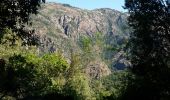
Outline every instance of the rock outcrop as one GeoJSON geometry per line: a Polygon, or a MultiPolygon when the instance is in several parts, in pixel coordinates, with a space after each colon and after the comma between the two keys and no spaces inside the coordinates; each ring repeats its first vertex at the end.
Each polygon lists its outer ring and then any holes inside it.
{"type": "MultiPolygon", "coordinates": [[[[86,66],[89,73],[91,74],[95,74],[94,76],[99,77],[103,76],[110,74],[111,70],[107,67],[112,67],[112,62],[116,61],[118,60],[114,60],[114,56],[120,51],[118,50],[113,50],[110,48],[119,48],[127,42],[129,35],[129,29],[128,27],[126,17],[127,19],[127,14],[112,9],[106,8],[91,10],[82,9],[70,6],[71,5],[63,4],[52,3],[48,3],[41,6],[43,7],[40,10],[38,15],[34,16],[32,16],[33,23],[33,27],[38,34],[39,34],[41,42],[42,45],[40,46],[41,50],[49,52],[50,51],[59,50],[63,51],[64,55],[69,58],[70,53],[70,49],[71,50],[78,53],[82,53],[83,51],[78,42],[83,36],[89,37],[93,44],[95,40],[93,40],[93,37],[97,37],[96,34],[97,32],[101,33],[102,39],[98,39],[101,41],[102,45],[98,45],[92,46],[102,50],[103,55],[97,54],[99,55],[95,57],[104,60],[100,61],[95,60],[95,64],[88,63],[90,64],[86,66]],[[99,72],[100,75],[96,75],[96,72],[99,72]],[[96,70],[100,70],[98,71],[92,71],[93,69],[96,70]]],[[[94,49],[92,53],[96,53],[94,49]]]]}

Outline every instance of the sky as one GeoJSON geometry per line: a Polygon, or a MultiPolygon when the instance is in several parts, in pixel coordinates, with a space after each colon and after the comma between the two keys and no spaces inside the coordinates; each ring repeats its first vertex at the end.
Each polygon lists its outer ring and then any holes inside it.
{"type": "Polygon", "coordinates": [[[124,12],[124,9],[122,7],[124,4],[124,0],[47,0],[47,2],[54,2],[61,3],[70,4],[72,6],[78,7],[80,8],[92,10],[92,9],[101,8],[109,8],[117,10],[124,12]]]}

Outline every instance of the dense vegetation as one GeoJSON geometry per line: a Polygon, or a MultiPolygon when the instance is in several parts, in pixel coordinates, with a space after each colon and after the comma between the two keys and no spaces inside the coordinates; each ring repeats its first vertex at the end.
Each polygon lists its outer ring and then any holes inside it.
{"type": "Polygon", "coordinates": [[[128,86],[124,99],[137,100],[169,100],[170,98],[170,78],[169,80],[170,74],[170,68],[169,64],[170,52],[170,15],[169,11],[168,2],[167,0],[126,0],[126,4],[125,5],[126,7],[129,11],[130,16],[129,17],[129,24],[133,29],[132,34],[131,32],[130,47],[130,57],[132,65],[131,70],[135,75],[137,77],[131,81],[128,86]]]}
{"type": "Polygon", "coordinates": [[[170,22],[167,4],[161,0],[126,0],[125,8],[129,10],[129,24],[133,30],[131,34],[128,51],[132,66],[128,69],[121,71],[113,71],[110,75],[97,78],[92,78],[84,72],[84,68],[89,62],[89,57],[102,56],[105,50],[110,50],[114,51],[119,49],[119,47],[109,45],[103,46],[105,41],[102,41],[101,33],[96,33],[94,37],[84,37],[80,38],[79,44],[83,51],[83,55],[76,54],[75,52],[71,52],[71,57],[68,59],[64,58],[63,53],[59,51],[44,54],[34,45],[38,40],[28,36],[34,36],[32,30],[27,31],[24,29],[24,25],[29,22],[29,18],[30,14],[36,14],[42,0],[17,0],[9,1],[3,0],[0,4],[0,80],[0,99],[5,100],[13,100],[17,99],[28,100],[53,100],[57,99],[62,100],[124,100],[128,99],[133,100],[167,100],[170,98],[169,79],[170,75],[169,60],[169,45],[170,22]],[[101,51],[95,53],[89,52],[97,46],[101,51]],[[7,15],[1,14],[7,10],[7,15]],[[90,39],[93,38],[94,42],[90,39]]]}
{"type": "MultiPolygon", "coordinates": [[[[39,8],[41,3],[46,1],[44,0],[1,0],[0,7],[0,31],[2,31],[3,31],[4,28],[7,28],[12,29],[13,32],[16,32],[16,35],[22,39],[23,44],[26,44],[24,43],[31,45],[31,44],[35,45],[37,41],[37,40],[36,36],[32,36],[34,35],[29,33],[34,33],[34,31],[30,30],[26,30],[25,25],[23,24],[32,24],[30,23],[29,23],[30,17],[31,14],[35,14],[38,13],[38,8],[39,8]]],[[[3,33],[2,32],[1,33],[1,39],[3,35],[3,33]]],[[[14,38],[16,37],[12,37],[14,38]]],[[[14,40],[16,39],[12,39],[14,40]]]]}
{"type": "MultiPolygon", "coordinates": [[[[1,25],[5,26],[1,26],[0,55],[0,99],[6,100],[21,99],[31,100],[34,99],[40,99],[44,100],[49,99],[73,99],[77,100],[102,99],[106,98],[112,95],[113,98],[117,98],[120,94],[119,91],[123,82],[122,77],[125,73],[117,72],[113,75],[106,77],[101,78],[103,79],[98,80],[98,79],[94,80],[90,79],[84,72],[82,69],[84,65],[88,63],[87,61],[84,62],[83,60],[87,60],[89,55],[88,49],[90,52],[90,45],[102,45],[99,40],[100,36],[99,37],[100,33],[96,33],[98,37],[96,37],[96,43],[91,43],[89,38],[83,38],[81,42],[82,44],[82,48],[85,50],[84,53],[87,59],[82,59],[81,55],[77,55],[73,53],[71,55],[70,64],[58,50],[58,52],[42,54],[37,47],[32,45],[35,41],[35,39],[27,37],[27,33],[28,34],[31,30],[25,33],[24,24],[29,21],[29,14],[23,18],[27,17],[26,21],[15,20],[18,18],[22,20],[22,13],[18,13],[18,16],[14,16],[10,13],[8,13],[12,15],[8,15],[1,17],[1,25]],[[3,22],[7,19],[9,19],[9,22],[3,22]],[[106,84],[105,80],[111,84],[106,84]],[[15,22],[12,24],[10,24],[10,21],[15,22]],[[27,42],[28,38],[32,41],[27,42]],[[15,27],[18,25],[23,27],[15,27]],[[120,76],[119,77],[115,77],[116,75],[120,76]],[[22,37],[21,34],[26,37],[22,37]],[[114,77],[113,81],[111,77],[114,77]]],[[[4,1],[4,4],[1,4],[1,8],[4,7],[4,11],[6,11],[5,4],[8,3],[4,1]]],[[[20,1],[11,2],[7,5],[9,6],[16,2],[20,1]]],[[[27,12],[30,13],[37,13],[37,7],[35,12],[27,12]]],[[[21,6],[21,8],[15,7],[19,9],[23,9],[21,6]]],[[[35,7],[40,5],[38,3],[35,7]]],[[[33,36],[33,33],[29,34],[33,36]]],[[[3,9],[1,13],[2,16],[3,9]]],[[[30,6],[30,10],[32,9],[30,6]]]]}
{"type": "Polygon", "coordinates": [[[85,62],[84,63],[80,62],[82,61],[79,56],[73,53],[69,64],[59,51],[57,52],[45,54],[42,55],[37,49],[36,46],[22,46],[22,43],[20,39],[16,40],[11,46],[10,38],[12,33],[10,29],[5,29],[5,34],[2,40],[4,44],[1,44],[0,55],[1,60],[0,61],[1,67],[0,72],[0,91],[1,99],[30,99],[30,100],[34,98],[49,99],[61,98],[62,99],[66,98],[79,100],[81,99],[85,100],[94,99],[102,99],[107,98],[112,95],[113,98],[117,98],[120,94],[120,91],[127,80],[125,76],[129,75],[125,72],[116,72],[109,76],[103,78],[99,80],[92,80],[83,72],[82,68],[85,62]]]}

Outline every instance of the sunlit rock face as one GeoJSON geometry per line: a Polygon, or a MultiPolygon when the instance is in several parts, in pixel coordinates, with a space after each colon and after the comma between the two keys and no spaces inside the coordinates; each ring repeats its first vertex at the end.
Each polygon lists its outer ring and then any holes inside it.
{"type": "MultiPolygon", "coordinates": [[[[92,69],[88,66],[93,66],[96,70],[100,70],[99,72],[105,71],[99,76],[105,75],[103,76],[110,74],[110,69],[115,66],[120,66],[118,65],[120,64],[116,65],[116,62],[120,62],[118,58],[114,57],[121,51],[123,51],[124,48],[123,48],[126,44],[128,40],[129,34],[129,28],[127,24],[127,14],[112,9],[106,8],[90,10],[82,9],[70,6],[71,5],[63,4],[52,3],[48,3],[43,5],[39,11],[39,14],[35,16],[33,14],[32,19],[33,23],[32,24],[34,30],[35,28],[36,33],[39,35],[40,39],[41,46],[39,47],[41,51],[46,52],[51,52],[58,51],[62,52],[65,57],[69,59],[68,60],[69,62],[71,52],[74,52],[78,54],[82,54],[84,51],[81,47],[80,43],[79,42],[82,37],[89,37],[93,44],[91,47],[92,51],[91,49],[92,54],[96,54],[95,59],[86,66],[88,71],[86,71],[90,73],[94,72],[95,75],[97,71],[89,71],[92,69]],[[93,38],[96,37],[96,33],[101,33],[100,35],[102,39],[98,39],[99,43],[94,44],[97,41],[93,38]],[[103,68],[103,67],[107,67],[108,68],[103,68]],[[94,62],[94,64],[91,63],[94,62]],[[115,48],[117,49],[112,49],[115,48]]],[[[120,69],[124,69],[124,66],[123,68],[120,69]]]]}

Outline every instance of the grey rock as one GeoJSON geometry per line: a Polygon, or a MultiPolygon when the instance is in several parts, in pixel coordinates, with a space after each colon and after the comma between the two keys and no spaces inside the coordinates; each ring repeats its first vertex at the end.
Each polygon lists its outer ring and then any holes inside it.
{"type": "Polygon", "coordinates": [[[70,50],[71,50],[77,53],[82,53],[83,51],[78,43],[79,39],[83,36],[90,37],[94,43],[93,36],[94,38],[97,32],[103,33],[101,37],[105,39],[100,41],[105,44],[101,45],[99,46],[101,47],[94,46],[92,51],[98,55],[94,57],[98,60],[96,60],[93,65],[91,61],[90,65],[86,69],[89,74],[95,74],[91,76],[94,76],[99,77],[107,75],[109,75],[111,70],[107,67],[112,66],[112,62],[116,62],[118,63],[114,66],[117,67],[117,65],[121,69],[127,66],[126,61],[123,61],[119,60],[119,51],[109,50],[106,48],[107,46],[114,47],[120,47],[124,44],[125,44],[128,39],[129,35],[129,28],[127,24],[127,14],[111,9],[106,8],[91,10],[82,9],[70,6],[66,4],[51,3],[47,3],[42,5],[41,9],[39,10],[39,14],[35,16],[33,14],[32,18],[33,22],[33,27],[32,27],[40,37],[41,44],[39,48],[43,51],[46,52],[53,52],[59,50],[63,51],[65,57],[69,59],[70,55],[70,50]],[[101,50],[103,55],[101,56],[100,57],[101,50]],[[98,61],[100,60],[99,59],[105,59],[103,60],[98,61]],[[95,71],[93,71],[93,68],[95,68],[95,71]],[[92,65],[94,67],[89,67],[92,65]],[[104,61],[107,60],[107,62],[104,61]]]}

